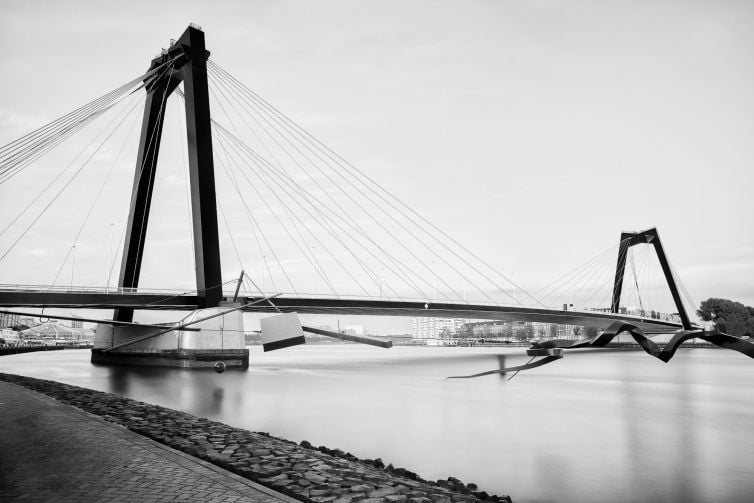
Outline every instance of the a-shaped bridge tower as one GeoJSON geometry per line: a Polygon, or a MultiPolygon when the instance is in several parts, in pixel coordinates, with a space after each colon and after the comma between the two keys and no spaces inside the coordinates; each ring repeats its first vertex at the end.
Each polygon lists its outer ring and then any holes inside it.
{"type": "MultiPolygon", "coordinates": [[[[192,25],[166,50],[151,62],[150,70],[158,70],[145,81],[147,91],[125,240],[118,287],[136,289],[138,286],[160,145],[167,98],[183,82],[188,150],[188,159],[197,298],[198,307],[217,307],[223,298],[214,171],[207,69],[208,52],[205,46],[204,32],[192,25]]],[[[132,321],[134,309],[125,307],[116,309],[114,318],[118,321],[132,321]]]]}
{"type": "Polygon", "coordinates": [[[651,244],[655,250],[670,291],[684,330],[692,330],[692,325],[681,298],[676,282],[656,228],[654,228],[638,232],[622,232],[620,241],[611,306],[612,313],[619,313],[619,308],[626,266],[626,261],[629,248],[639,244],[651,244]]]}

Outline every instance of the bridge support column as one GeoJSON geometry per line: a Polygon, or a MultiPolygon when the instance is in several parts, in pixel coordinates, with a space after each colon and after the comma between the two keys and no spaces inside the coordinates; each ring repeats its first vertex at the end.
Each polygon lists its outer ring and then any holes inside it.
{"type": "Polygon", "coordinates": [[[204,303],[201,307],[216,307],[223,300],[221,268],[218,235],[218,230],[209,97],[206,66],[209,55],[205,48],[204,33],[190,26],[178,41],[190,56],[189,61],[183,66],[182,77],[184,83],[185,109],[188,144],[188,161],[189,167],[196,275],[197,295],[204,298],[204,303]]]}
{"type": "MultiPolygon", "coordinates": [[[[191,25],[170,48],[151,62],[151,69],[160,68],[147,84],[147,94],[125,241],[118,286],[122,288],[137,288],[146,238],[150,207],[165,111],[166,100],[182,80],[184,85],[189,170],[197,295],[200,307],[216,307],[222,300],[222,283],[218,231],[208,85],[206,64],[209,54],[205,47],[204,32],[191,25]]],[[[115,311],[114,318],[118,321],[133,321],[133,309],[122,308],[115,311]]]]}

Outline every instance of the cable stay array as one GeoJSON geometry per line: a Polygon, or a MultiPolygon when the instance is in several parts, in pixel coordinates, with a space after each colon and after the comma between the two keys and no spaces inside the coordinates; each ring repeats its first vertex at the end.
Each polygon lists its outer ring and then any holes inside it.
{"type": "MultiPolygon", "coordinates": [[[[0,225],[0,262],[4,283],[27,283],[30,271],[35,278],[34,283],[57,289],[85,289],[95,284],[97,288],[116,289],[125,232],[125,226],[131,195],[140,121],[144,108],[145,90],[154,82],[170,74],[174,60],[168,60],[99,98],[0,148],[3,179],[0,188],[7,211],[0,225]]],[[[171,186],[175,177],[169,169],[180,152],[185,158],[185,138],[182,149],[178,144],[174,152],[164,152],[167,166],[162,170],[171,186]]],[[[178,282],[177,289],[192,284],[190,280],[178,282]]],[[[158,131],[148,131],[148,137],[154,139],[158,131]]],[[[186,269],[190,272],[190,260],[186,260],[186,269]]],[[[191,236],[189,224],[183,228],[191,236]]],[[[164,280],[157,288],[164,290],[164,280]]],[[[166,183],[156,179],[155,185],[166,183]]]]}
{"type": "Polygon", "coordinates": [[[619,244],[609,246],[604,250],[568,272],[533,292],[549,306],[574,310],[582,310],[586,311],[605,306],[609,307],[615,275],[615,265],[618,254],[619,244]]]}
{"type": "MultiPolygon", "coordinates": [[[[536,298],[412,209],[364,172],[346,161],[291,119],[210,59],[208,69],[212,105],[214,150],[219,193],[221,184],[231,189],[219,197],[228,233],[242,229],[249,237],[248,253],[239,250],[235,258],[239,268],[252,272],[259,284],[271,291],[283,289],[299,295],[350,296],[442,302],[544,306],[536,298]],[[228,209],[232,202],[238,210],[234,217],[228,209]]],[[[231,237],[233,243],[244,242],[231,237]]]]}
{"type": "Polygon", "coordinates": [[[92,121],[115,106],[126,97],[142,89],[169,69],[170,62],[158,66],[86,104],[59,118],[0,147],[0,184],[5,183],[33,162],[75,134],[92,121]]]}

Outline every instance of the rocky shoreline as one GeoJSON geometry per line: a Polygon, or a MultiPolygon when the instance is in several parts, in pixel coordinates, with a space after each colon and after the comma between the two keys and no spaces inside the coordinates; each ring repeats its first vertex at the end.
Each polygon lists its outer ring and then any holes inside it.
{"type": "Polygon", "coordinates": [[[381,460],[360,460],[349,453],[325,447],[315,447],[305,440],[299,444],[262,433],[252,432],[163,407],[149,404],[112,394],[35,378],[0,373],[0,379],[39,392],[176,449],[202,459],[304,502],[323,503],[443,503],[488,501],[493,502],[512,502],[509,496],[489,495],[472,483],[466,484],[451,476],[447,480],[427,481],[407,469],[387,465],[381,460]]]}

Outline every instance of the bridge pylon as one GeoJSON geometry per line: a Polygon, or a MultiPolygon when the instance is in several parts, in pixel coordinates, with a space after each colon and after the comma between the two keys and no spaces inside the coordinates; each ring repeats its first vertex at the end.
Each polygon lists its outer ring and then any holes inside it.
{"type": "Polygon", "coordinates": [[[611,308],[612,313],[619,313],[619,307],[628,251],[630,247],[640,244],[652,244],[656,252],[664,275],[667,282],[684,330],[689,330],[693,329],[692,325],[681,298],[675,279],[673,275],[656,227],[638,232],[622,232],[617,261],[611,308]]]}
{"type": "MultiPolygon", "coordinates": [[[[222,286],[211,128],[207,68],[209,53],[206,49],[203,30],[191,24],[171,47],[152,60],[150,70],[163,67],[145,81],[147,94],[144,112],[118,286],[124,288],[137,288],[138,286],[165,113],[167,97],[183,82],[184,89],[191,205],[197,293],[200,307],[217,307],[222,299],[222,286]]],[[[120,308],[115,310],[114,319],[118,321],[132,321],[134,309],[120,308]]]]}

